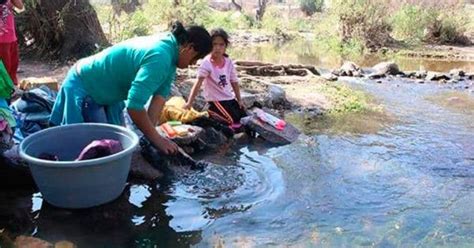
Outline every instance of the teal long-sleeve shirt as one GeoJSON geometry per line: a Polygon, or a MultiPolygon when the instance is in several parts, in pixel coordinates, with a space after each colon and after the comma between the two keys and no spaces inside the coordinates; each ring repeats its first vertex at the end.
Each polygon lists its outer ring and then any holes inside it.
{"type": "Polygon", "coordinates": [[[79,62],[79,73],[85,89],[90,96],[99,104],[104,105],[111,105],[120,102],[124,100],[128,109],[141,110],[152,95],[160,95],[166,98],[170,92],[171,86],[175,79],[177,63],[179,54],[179,44],[172,34],[149,36],[134,38],[112,46],[95,55],[84,59],[79,62]]]}

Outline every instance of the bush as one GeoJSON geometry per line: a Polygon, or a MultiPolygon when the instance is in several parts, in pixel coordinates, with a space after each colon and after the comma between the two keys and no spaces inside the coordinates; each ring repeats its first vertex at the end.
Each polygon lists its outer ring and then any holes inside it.
{"type": "Polygon", "coordinates": [[[321,12],[322,10],[324,1],[322,0],[300,0],[300,7],[303,12],[308,16],[310,16],[317,12],[321,12]]]}
{"type": "Polygon", "coordinates": [[[405,4],[395,13],[391,19],[391,23],[393,28],[393,32],[394,38],[406,41],[410,43],[417,43],[421,42],[424,38],[424,32],[429,23],[433,22],[437,18],[429,11],[420,6],[405,4]]]}
{"type": "Polygon", "coordinates": [[[429,43],[452,44],[466,44],[470,42],[463,34],[465,31],[469,21],[466,14],[459,6],[452,6],[441,9],[437,7],[425,7],[421,5],[405,4],[395,13],[391,20],[391,23],[393,27],[393,34],[395,38],[410,43],[418,43],[424,41],[429,43]]]}
{"type": "Polygon", "coordinates": [[[147,16],[151,16],[154,18],[152,20],[153,24],[158,25],[168,24],[175,20],[179,20],[188,25],[191,24],[202,24],[206,18],[209,14],[209,9],[207,5],[207,1],[203,0],[181,0],[179,5],[175,6],[172,1],[168,0],[150,0],[144,7],[147,16]]]}
{"type": "Polygon", "coordinates": [[[285,29],[286,23],[281,14],[279,10],[274,6],[269,6],[265,12],[265,13],[260,24],[260,28],[271,31],[273,31],[281,29],[285,29]]]}
{"type": "Polygon", "coordinates": [[[446,10],[442,12],[433,10],[433,12],[437,12],[436,18],[432,19],[428,24],[424,31],[424,41],[431,43],[446,44],[453,44],[468,45],[472,42],[464,35],[468,22],[467,15],[463,13],[461,9],[453,9],[451,10],[446,10]]]}
{"type": "Polygon", "coordinates": [[[386,19],[387,11],[385,7],[377,1],[365,0],[335,0],[333,3],[332,14],[335,15],[338,21],[339,33],[342,43],[347,43],[354,39],[362,42],[367,49],[376,50],[391,43],[393,39],[390,37],[391,28],[386,19]]]}
{"type": "Polygon", "coordinates": [[[207,16],[203,17],[203,21],[202,25],[209,29],[220,27],[226,29],[224,30],[231,31],[237,29],[247,29],[252,27],[254,22],[251,17],[242,13],[238,12],[229,11],[225,12],[217,11],[211,11],[207,16]]]}

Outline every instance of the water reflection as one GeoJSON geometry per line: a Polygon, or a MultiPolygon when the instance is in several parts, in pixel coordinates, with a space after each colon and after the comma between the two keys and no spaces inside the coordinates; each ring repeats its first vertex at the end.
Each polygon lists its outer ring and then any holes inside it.
{"type": "Polygon", "coordinates": [[[338,68],[346,60],[352,61],[363,67],[370,67],[382,61],[393,60],[399,65],[400,69],[405,71],[422,70],[426,70],[443,72],[447,72],[452,69],[459,68],[469,72],[474,71],[474,61],[460,61],[402,57],[403,56],[389,57],[385,57],[374,55],[367,55],[355,57],[343,57],[336,53],[326,51],[320,47],[322,45],[312,41],[302,39],[298,39],[283,44],[277,43],[265,43],[249,46],[237,46],[230,49],[229,53],[233,59],[246,60],[255,61],[255,60],[280,64],[305,64],[328,69],[338,68]]]}

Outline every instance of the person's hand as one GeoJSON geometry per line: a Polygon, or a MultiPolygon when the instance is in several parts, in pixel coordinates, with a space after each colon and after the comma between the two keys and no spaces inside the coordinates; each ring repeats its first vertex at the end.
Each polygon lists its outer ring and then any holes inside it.
{"type": "Polygon", "coordinates": [[[178,151],[178,145],[172,141],[166,138],[160,138],[160,139],[155,141],[154,144],[160,151],[167,155],[173,155],[177,153],[178,151]]]}
{"type": "Polygon", "coordinates": [[[245,109],[245,107],[242,101],[243,100],[237,100],[238,103],[240,108],[243,110],[245,109]]]}
{"type": "Polygon", "coordinates": [[[183,110],[184,109],[188,110],[192,108],[192,104],[188,103],[187,103],[183,106],[183,110]]]}

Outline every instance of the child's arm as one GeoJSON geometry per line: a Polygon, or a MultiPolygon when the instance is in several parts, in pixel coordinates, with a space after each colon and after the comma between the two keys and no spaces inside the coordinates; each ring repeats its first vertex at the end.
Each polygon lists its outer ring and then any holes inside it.
{"type": "Polygon", "coordinates": [[[233,89],[235,96],[236,99],[242,109],[244,109],[244,107],[243,103],[241,99],[240,88],[238,84],[238,80],[237,71],[233,62],[231,64],[231,70],[230,77],[231,85],[233,89]]]}
{"type": "Polygon", "coordinates": [[[240,88],[238,84],[238,82],[231,82],[232,87],[235,94],[236,99],[242,109],[244,108],[244,107],[243,103],[241,99],[240,88]]]}
{"type": "Polygon", "coordinates": [[[186,109],[190,109],[192,106],[194,100],[202,85],[202,83],[205,78],[203,77],[199,77],[197,82],[194,85],[191,91],[186,104],[185,104],[183,108],[186,109]]]}
{"type": "Polygon", "coordinates": [[[18,9],[22,10],[24,7],[23,1],[21,0],[13,0],[11,1],[13,5],[13,6],[17,8],[18,9]]]}

